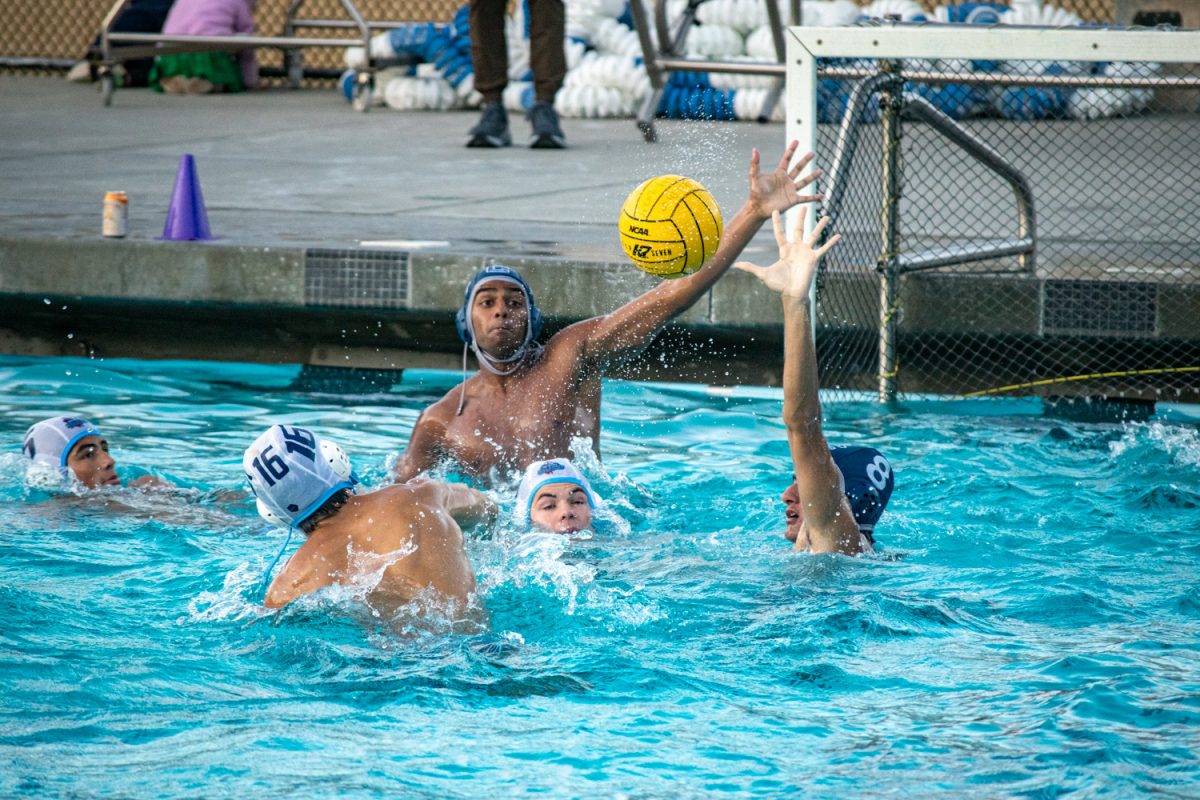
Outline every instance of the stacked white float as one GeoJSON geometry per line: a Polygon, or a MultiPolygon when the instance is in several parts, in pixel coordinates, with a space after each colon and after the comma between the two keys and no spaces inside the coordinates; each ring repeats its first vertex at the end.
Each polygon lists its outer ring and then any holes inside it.
{"type": "MultiPolygon", "coordinates": [[[[565,45],[568,72],[556,99],[556,110],[566,118],[631,117],[651,90],[637,33],[632,29],[626,0],[566,0],[567,30],[565,45]]],[[[466,6],[446,25],[414,24],[372,38],[369,54],[377,60],[402,59],[419,63],[377,71],[375,102],[400,110],[444,110],[479,106],[482,97],[474,90],[466,6]]],[[[1136,113],[1146,108],[1154,94],[1148,89],[1099,89],[1071,90],[1049,87],[1014,87],[990,89],[954,84],[942,86],[919,85],[908,87],[954,118],[993,113],[1015,120],[1058,118],[1092,119],[1136,113]]],[[[1033,0],[1017,0],[1010,7],[987,1],[943,5],[929,13],[915,0],[874,0],[861,8],[850,0],[807,0],[801,5],[804,26],[846,26],[867,18],[955,24],[1078,26],[1081,18],[1067,10],[1033,0]]],[[[764,0],[708,0],[697,9],[697,24],[687,33],[687,55],[719,61],[774,61],[777,56],[764,0]]],[[[659,112],[674,117],[725,119],[756,119],[776,81],[773,77],[720,73],[675,73],[665,90],[659,112]]],[[[908,64],[909,69],[941,71],[995,71],[1026,75],[1102,74],[1112,76],[1147,75],[1146,65],[1069,62],[999,62],[943,60],[908,64]]],[[[534,98],[523,3],[518,3],[516,13],[507,22],[510,82],[502,98],[507,109],[519,113],[528,109],[534,98]]],[[[839,81],[823,81],[819,98],[820,119],[831,122],[841,119],[850,85],[839,81]]],[[[343,90],[349,94],[355,71],[367,67],[366,52],[359,46],[346,49],[347,76],[343,76],[343,90]]],[[[684,11],[687,0],[670,0],[668,15],[675,18],[684,11]]],[[[776,105],[771,118],[783,119],[782,99],[776,105]]],[[[790,2],[777,0],[785,22],[790,2]]]]}

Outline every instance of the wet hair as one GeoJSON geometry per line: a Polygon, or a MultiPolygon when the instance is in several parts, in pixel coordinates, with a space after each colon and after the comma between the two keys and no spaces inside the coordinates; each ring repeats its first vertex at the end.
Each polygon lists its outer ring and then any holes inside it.
{"type": "Polygon", "coordinates": [[[311,514],[296,525],[307,535],[310,535],[320,522],[335,515],[346,503],[353,493],[350,489],[342,489],[331,496],[311,514]]]}

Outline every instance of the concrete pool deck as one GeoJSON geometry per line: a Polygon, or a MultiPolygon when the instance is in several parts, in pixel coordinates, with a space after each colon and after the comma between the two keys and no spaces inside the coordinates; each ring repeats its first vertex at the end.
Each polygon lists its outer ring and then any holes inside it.
{"type": "MultiPolygon", "coordinates": [[[[784,136],[782,125],[666,124],[660,145],[646,146],[631,120],[565,121],[571,147],[567,152],[536,151],[520,146],[528,123],[512,120],[518,145],[499,152],[462,147],[475,113],[355,113],[336,92],[275,90],[230,96],[170,97],[143,90],[118,91],[111,108],[104,108],[95,89],[50,78],[0,78],[0,295],[13,310],[45,300],[71,300],[81,317],[146,304],[169,303],[187,317],[198,303],[212,306],[222,326],[241,312],[306,305],[305,260],[317,248],[336,261],[339,254],[370,252],[386,264],[409,266],[413,280],[367,308],[440,316],[446,324],[427,326],[407,343],[419,365],[454,366],[458,360],[449,312],[459,304],[465,279],[489,259],[510,262],[528,270],[546,312],[563,320],[603,313],[652,284],[650,280],[624,262],[616,237],[616,213],[629,190],[650,175],[682,171],[705,182],[729,214],[744,200],[749,153],[755,146],[777,159],[784,136]],[[203,243],[163,242],[160,238],[180,157],[194,153],[214,240],[203,243]],[[110,189],[129,194],[129,237],[117,241],[100,237],[102,197],[110,189]]],[[[269,343],[216,335],[204,347],[214,357],[323,361],[286,338],[269,343]]],[[[688,319],[718,323],[709,306],[755,300],[754,286],[746,276],[731,275],[724,293],[694,307],[688,319]]],[[[141,335],[92,327],[92,348],[128,356],[141,335]]],[[[79,337],[20,343],[21,331],[8,330],[2,349],[80,352],[79,337]]],[[[173,346],[160,334],[141,343],[156,356],[183,356],[191,349],[185,340],[173,346]]],[[[395,359],[356,351],[349,362],[385,366],[395,359]]],[[[764,235],[747,252],[769,258],[774,243],[764,235]]],[[[24,326],[45,333],[46,319],[24,326]]]]}
{"type": "MultiPolygon", "coordinates": [[[[652,284],[624,261],[614,227],[625,194],[645,178],[662,173],[684,173],[705,182],[729,217],[745,197],[749,152],[757,146],[769,166],[783,149],[783,125],[659,121],[659,143],[645,145],[632,120],[564,120],[569,151],[534,151],[522,146],[528,123],[512,119],[517,146],[500,151],[463,148],[475,112],[356,112],[334,91],[271,90],[244,95],[172,97],[141,90],[118,91],[107,109],[95,89],[51,77],[0,77],[0,292],[7,313],[0,323],[0,351],[14,353],[234,359],[370,368],[457,367],[461,356],[451,320],[467,277],[485,263],[502,261],[525,269],[546,313],[558,324],[607,312],[652,284]],[[194,154],[215,241],[200,244],[159,240],[181,154],[194,154]],[[115,241],[100,236],[102,197],[107,190],[124,190],[130,197],[129,237],[115,241]]],[[[750,277],[733,272],[679,321],[692,341],[715,339],[715,348],[671,368],[687,380],[777,382],[779,304],[750,277]]],[[[1163,336],[1196,340],[1200,298],[1195,286],[1173,281],[1161,291],[1185,292],[1188,298],[1161,306],[1184,310],[1156,322],[1163,336]]],[[[1031,313],[1013,316],[1005,306],[994,311],[1004,334],[1038,334],[1038,286],[1026,277],[1013,280],[1029,289],[1031,313]]],[[[957,283],[912,291],[909,317],[936,316],[921,300],[957,283]]],[[[768,228],[746,250],[746,258],[767,262],[774,254],[768,228]]],[[[980,327],[980,302],[962,328],[980,327]]],[[[872,326],[869,313],[853,325],[872,326]]]]}

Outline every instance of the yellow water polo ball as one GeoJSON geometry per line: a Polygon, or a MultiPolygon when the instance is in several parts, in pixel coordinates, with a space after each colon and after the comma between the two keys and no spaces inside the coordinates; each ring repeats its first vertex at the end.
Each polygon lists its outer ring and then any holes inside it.
{"type": "Polygon", "coordinates": [[[699,182],[677,175],[662,175],[645,181],[630,193],[622,208],[619,223],[619,237],[625,253],[635,265],[647,273],[666,278],[676,278],[695,272],[711,257],[717,248],[722,233],[723,225],[719,207],[710,193],[699,182]]]}

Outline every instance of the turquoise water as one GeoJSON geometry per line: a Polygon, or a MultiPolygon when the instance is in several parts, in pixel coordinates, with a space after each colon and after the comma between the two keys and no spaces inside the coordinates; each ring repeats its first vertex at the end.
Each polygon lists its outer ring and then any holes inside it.
{"type": "Polygon", "coordinates": [[[805,796],[810,797],[1197,796],[1200,777],[1200,439],[1194,421],[1067,422],[1012,405],[926,403],[892,409],[861,402],[829,406],[827,430],[834,444],[870,443],[886,451],[897,469],[897,489],[877,532],[882,558],[792,555],[781,537],[779,497],[790,471],[775,391],[716,398],[696,389],[611,382],[604,393],[604,467],[590,466],[612,512],[599,533],[582,542],[502,530],[469,544],[491,630],[466,633],[373,618],[348,591],[310,598],[274,614],[258,608],[253,591],[282,538],[225,490],[240,488],[242,449],[271,421],[309,425],[343,444],[368,482],[379,482],[423,406],[455,382],[452,373],[412,372],[393,391],[362,397],[290,390],[295,367],[0,358],[2,536],[0,540],[0,796],[240,796],[256,790],[301,796],[502,797],[528,793],[559,797],[805,796]],[[106,431],[124,476],[149,469],[169,476],[184,488],[151,496],[129,491],[58,498],[26,484],[18,443],[29,422],[66,410],[94,419],[106,431]]]}

